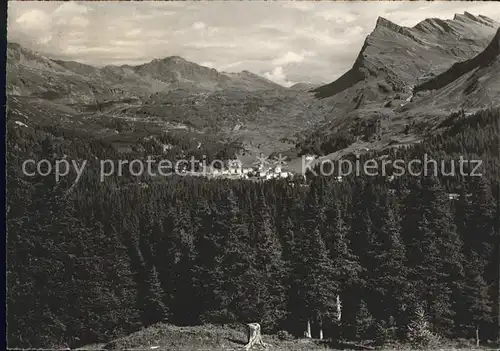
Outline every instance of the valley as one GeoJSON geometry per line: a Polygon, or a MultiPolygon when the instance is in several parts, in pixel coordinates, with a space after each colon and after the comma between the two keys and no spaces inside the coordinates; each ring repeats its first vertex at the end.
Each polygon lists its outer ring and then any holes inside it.
{"type": "Polygon", "coordinates": [[[13,43],[8,45],[8,94],[13,115],[10,119],[30,125],[41,123],[59,124],[72,128],[90,130],[101,138],[107,134],[107,121],[117,121],[131,126],[145,124],[158,133],[179,129],[216,136],[222,141],[239,142],[247,153],[254,155],[285,152],[293,159],[307,152],[322,156],[341,151],[357,140],[360,147],[376,150],[423,139],[433,127],[453,112],[464,109],[469,113],[498,104],[498,29],[499,24],[486,17],[466,13],[457,15],[451,20],[428,19],[411,28],[402,27],[381,17],[368,37],[351,70],[332,83],[318,87],[308,83],[286,88],[249,72],[226,73],[198,65],[176,56],[159,59],[137,66],[107,66],[99,68],[78,63],[55,60],[39,55],[13,43]],[[31,115],[32,120],[28,121],[27,113],[34,106],[48,114],[31,115]]]}
{"type": "MultiPolygon", "coordinates": [[[[247,344],[246,323],[258,323],[269,350],[484,350],[498,347],[500,338],[500,236],[499,232],[500,166],[500,23],[485,16],[462,12],[449,19],[428,18],[409,28],[379,16],[350,69],[337,79],[324,77],[326,84],[299,82],[286,87],[250,71],[224,72],[175,56],[158,57],[143,63],[95,66],[43,55],[12,41],[7,46],[6,187],[8,345],[14,349],[157,350],[238,350],[247,344]],[[463,158],[482,161],[482,177],[453,173],[430,175],[399,174],[391,165],[386,175],[348,174],[344,176],[313,174],[326,161],[423,161],[428,157],[444,165],[463,158]],[[102,174],[102,162],[144,163],[150,160],[221,162],[216,166],[183,163],[177,175],[157,176],[125,167],[102,174]],[[42,165],[38,173],[22,172],[26,160],[52,165],[62,159],[77,165],[87,161],[84,173],[71,168],[63,178],[53,177],[42,165]],[[312,161],[309,172],[304,171],[303,160],[312,161]]],[[[185,30],[204,30],[205,39],[218,32],[197,21],[185,30]]],[[[300,55],[287,55],[296,66],[303,63],[300,55]]],[[[313,58],[331,64],[328,57],[313,58]]]]}

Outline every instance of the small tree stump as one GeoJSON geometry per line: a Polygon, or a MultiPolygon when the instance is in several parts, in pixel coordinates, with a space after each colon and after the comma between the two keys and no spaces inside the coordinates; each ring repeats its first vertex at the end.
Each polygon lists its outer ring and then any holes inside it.
{"type": "Polygon", "coordinates": [[[476,347],[479,347],[480,343],[479,328],[480,327],[476,326],[476,347]]]}
{"type": "Polygon", "coordinates": [[[311,325],[309,319],[307,322],[307,328],[305,332],[304,333],[304,337],[307,338],[312,338],[311,329],[311,325]]]}
{"type": "Polygon", "coordinates": [[[248,325],[247,323],[248,331],[248,343],[243,347],[247,350],[249,350],[255,345],[260,345],[267,349],[267,345],[263,342],[261,334],[261,328],[259,323],[249,323],[248,325]]]}

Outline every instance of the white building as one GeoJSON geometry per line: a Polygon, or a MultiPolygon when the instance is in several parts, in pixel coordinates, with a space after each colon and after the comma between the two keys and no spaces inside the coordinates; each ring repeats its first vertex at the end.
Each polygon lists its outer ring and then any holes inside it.
{"type": "Polygon", "coordinates": [[[460,196],[458,193],[449,193],[448,196],[449,200],[458,200],[460,196]]]}
{"type": "Polygon", "coordinates": [[[222,174],[221,170],[212,166],[208,166],[210,167],[207,167],[205,171],[206,171],[206,175],[214,177],[220,176],[222,174]]]}
{"type": "Polygon", "coordinates": [[[242,174],[243,172],[243,166],[240,160],[236,159],[237,160],[230,160],[228,165],[229,173],[232,174],[242,174]]]}
{"type": "Polygon", "coordinates": [[[163,151],[164,153],[173,148],[173,145],[171,144],[163,144],[162,147],[163,147],[163,151]]]}

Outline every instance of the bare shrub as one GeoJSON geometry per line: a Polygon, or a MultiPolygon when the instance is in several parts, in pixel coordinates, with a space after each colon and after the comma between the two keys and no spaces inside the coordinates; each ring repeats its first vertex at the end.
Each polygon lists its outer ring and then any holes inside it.
{"type": "Polygon", "coordinates": [[[291,334],[284,330],[281,330],[277,332],[277,335],[278,339],[284,341],[293,339],[293,336],[291,334]]]}

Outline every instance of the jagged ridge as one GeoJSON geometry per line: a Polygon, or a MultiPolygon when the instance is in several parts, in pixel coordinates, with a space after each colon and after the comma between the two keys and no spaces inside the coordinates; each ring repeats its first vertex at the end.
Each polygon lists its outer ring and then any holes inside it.
{"type": "Polygon", "coordinates": [[[415,87],[415,92],[427,90],[434,90],[439,89],[451,83],[463,75],[477,68],[484,67],[490,65],[494,60],[498,59],[500,52],[500,28],[499,28],[494,38],[485,50],[472,59],[456,63],[448,70],[434,78],[415,87]]]}

